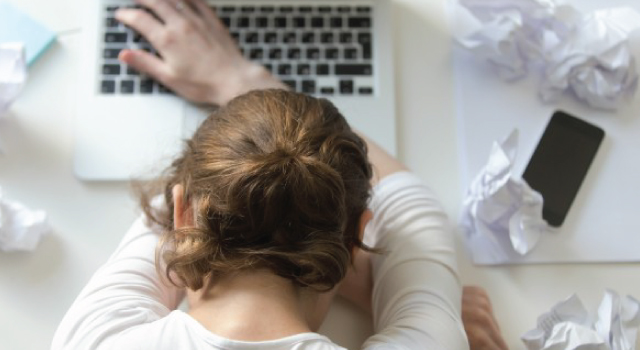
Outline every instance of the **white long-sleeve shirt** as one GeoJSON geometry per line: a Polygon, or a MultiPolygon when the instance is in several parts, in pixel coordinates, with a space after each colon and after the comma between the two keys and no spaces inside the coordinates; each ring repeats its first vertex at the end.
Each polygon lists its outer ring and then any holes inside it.
{"type": "MultiPolygon", "coordinates": [[[[466,350],[468,346],[461,318],[461,286],[458,279],[453,236],[445,215],[432,193],[416,176],[406,172],[399,172],[383,178],[374,188],[371,204],[374,217],[365,230],[366,242],[386,251],[383,255],[372,255],[374,281],[373,308],[375,334],[366,341],[362,348],[368,350],[391,349],[439,349],[466,350]]],[[[146,226],[144,218],[139,218],[129,230],[113,255],[95,274],[77,298],[63,319],[53,339],[52,349],[94,350],[165,349],[286,350],[332,350],[343,349],[325,336],[315,333],[305,333],[270,341],[250,342],[225,339],[210,332],[189,315],[176,309],[184,296],[181,289],[163,283],[155,268],[155,250],[159,235],[146,226]]]]}

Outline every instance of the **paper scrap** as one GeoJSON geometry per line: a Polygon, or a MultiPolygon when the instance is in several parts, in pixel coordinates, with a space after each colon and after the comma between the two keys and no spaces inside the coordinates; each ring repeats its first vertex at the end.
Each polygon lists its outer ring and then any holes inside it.
{"type": "Polygon", "coordinates": [[[40,210],[32,211],[20,203],[4,199],[0,187],[0,251],[8,252],[15,251],[33,251],[36,247],[43,236],[51,231],[51,229],[47,221],[47,216],[45,212],[40,210]]]}
{"type": "Polygon", "coordinates": [[[640,302],[629,296],[622,298],[615,291],[607,290],[600,304],[597,315],[591,317],[580,300],[575,294],[554,306],[550,311],[541,315],[538,319],[536,328],[525,333],[521,338],[529,350],[631,350],[635,349],[637,333],[640,322],[640,302]]]}
{"type": "Polygon", "coordinates": [[[494,143],[488,162],[472,182],[463,204],[463,213],[461,221],[468,247],[475,263],[507,263],[514,255],[525,255],[533,249],[544,232],[548,231],[548,226],[542,217],[543,200],[541,195],[530,187],[524,180],[513,176],[512,170],[516,155],[518,140],[518,133],[516,129],[501,143],[494,143]]]}
{"type": "Polygon", "coordinates": [[[519,79],[534,71],[541,72],[539,95],[544,102],[555,102],[566,92],[570,92],[593,108],[615,109],[622,100],[630,98],[636,92],[638,76],[635,61],[631,54],[628,41],[629,35],[640,28],[640,13],[631,8],[615,8],[584,13],[569,5],[553,0],[459,0],[456,10],[456,38],[461,45],[487,60],[495,67],[502,78],[509,80],[519,79]]]}
{"type": "Polygon", "coordinates": [[[0,116],[7,110],[10,105],[17,97],[22,89],[27,78],[27,69],[24,45],[19,43],[0,43],[0,116]]]}

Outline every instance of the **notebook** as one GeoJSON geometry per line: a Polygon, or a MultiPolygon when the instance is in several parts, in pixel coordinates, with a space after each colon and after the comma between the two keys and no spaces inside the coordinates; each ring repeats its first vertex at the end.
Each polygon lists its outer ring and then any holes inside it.
{"type": "MultiPolygon", "coordinates": [[[[261,64],[296,91],[330,99],[342,112],[351,124],[380,144],[391,153],[396,153],[394,80],[393,76],[390,4],[388,0],[237,0],[233,1],[208,1],[237,42],[245,57],[261,64]]],[[[137,7],[132,1],[101,0],[87,3],[87,24],[84,30],[87,51],[82,70],[76,137],[75,171],[80,178],[88,180],[117,180],[135,177],[153,177],[155,171],[163,168],[180,149],[182,140],[189,137],[207,113],[175,96],[170,90],[118,61],[117,56],[122,48],[136,48],[154,52],[154,48],[141,36],[116,21],[113,15],[118,7],[137,7]]]]}
{"type": "Polygon", "coordinates": [[[55,40],[56,34],[29,16],[25,13],[6,2],[0,1],[0,43],[5,42],[19,42],[24,44],[26,49],[26,57],[28,65],[32,65],[55,40]]]}

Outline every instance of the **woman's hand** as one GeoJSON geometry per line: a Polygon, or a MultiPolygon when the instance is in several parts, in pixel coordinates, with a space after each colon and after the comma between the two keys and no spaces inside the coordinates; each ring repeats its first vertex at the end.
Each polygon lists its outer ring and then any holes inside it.
{"type": "Polygon", "coordinates": [[[462,319],[471,350],[509,350],[502,336],[496,320],[494,316],[490,300],[485,290],[480,287],[472,286],[466,286],[463,288],[462,309],[462,319]]]}
{"type": "Polygon", "coordinates": [[[236,96],[254,89],[267,88],[286,88],[283,84],[260,65],[251,62],[244,58],[225,27],[203,0],[137,0],[138,3],[152,11],[157,17],[144,10],[134,9],[120,9],[116,14],[117,19],[139,33],[148,40],[160,55],[159,57],[145,51],[125,49],[119,54],[119,59],[142,73],[147,74],[178,94],[194,102],[223,105],[236,96]]]}

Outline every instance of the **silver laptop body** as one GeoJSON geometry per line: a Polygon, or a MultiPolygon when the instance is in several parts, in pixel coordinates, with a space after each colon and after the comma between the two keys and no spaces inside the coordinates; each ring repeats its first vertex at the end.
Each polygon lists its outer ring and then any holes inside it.
{"type": "MultiPolygon", "coordinates": [[[[341,111],[355,128],[366,134],[392,154],[396,154],[396,137],[393,54],[390,4],[388,0],[233,0],[209,2],[237,40],[246,57],[263,64],[295,90],[330,99],[341,111]]],[[[117,61],[117,53],[124,47],[135,47],[153,51],[152,47],[142,38],[113,19],[113,13],[117,7],[134,7],[133,1],[98,0],[86,2],[86,24],[83,30],[86,50],[80,73],[74,166],[76,175],[82,180],[122,180],[153,177],[166,167],[181,148],[183,140],[189,137],[208,113],[178,97],[162,86],[117,61]]]]}

